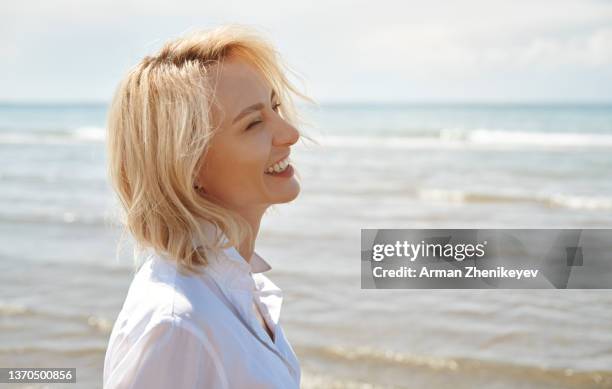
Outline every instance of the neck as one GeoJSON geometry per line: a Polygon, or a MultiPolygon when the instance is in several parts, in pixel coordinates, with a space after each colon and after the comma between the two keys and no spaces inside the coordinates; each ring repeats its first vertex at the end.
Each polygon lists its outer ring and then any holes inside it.
{"type": "Polygon", "coordinates": [[[266,209],[266,207],[250,207],[247,209],[240,209],[236,211],[248,222],[251,227],[253,233],[251,239],[243,242],[237,249],[243,258],[248,262],[250,262],[250,260],[253,255],[255,245],[255,241],[257,237],[260,225],[261,220],[266,209]]]}

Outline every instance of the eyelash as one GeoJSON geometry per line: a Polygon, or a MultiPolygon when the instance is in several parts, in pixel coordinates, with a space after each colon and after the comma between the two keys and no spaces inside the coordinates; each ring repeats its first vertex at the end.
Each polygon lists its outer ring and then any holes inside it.
{"type": "Polygon", "coordinates": [[[246,130],[250,130],[249,129],[257,124],[261,123],[263,121],[259,120],[256,120],[258,121],[255,121],[251,123],[247,126],[246,130]]]}
{"type": "MultiPolygon", "coordinates": [[[[254,126],[262,122],[261,120],[257,120],[251,123],[247,126],[246,130],[248,130],[254,126]]],[[[280,105],[281,107],[281,103],[277,103],[273,105],[273,109],[275,112],[279,112],[277,110],[280,105]]]]}

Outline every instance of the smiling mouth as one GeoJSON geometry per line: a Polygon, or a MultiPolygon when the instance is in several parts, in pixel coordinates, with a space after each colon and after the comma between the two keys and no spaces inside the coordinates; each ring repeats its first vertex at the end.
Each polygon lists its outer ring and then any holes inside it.
{"type": "Polygon", "coordinates": [[[287,168],[290,164],[289,160],[289,156],[287,156],[287,157],[267,168],[264,173],[267,174],[272,174],[270,175],[281,173],[287,169],[287,168]]]}

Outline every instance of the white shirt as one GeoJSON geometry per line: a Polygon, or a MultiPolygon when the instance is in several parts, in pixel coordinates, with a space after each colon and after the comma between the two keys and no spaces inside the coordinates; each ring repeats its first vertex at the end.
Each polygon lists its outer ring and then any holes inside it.
{"type": "Polygon", "coordinates": [[[183,276],[177,271],[175,262],[163,254],[152,251],[134,277],[125,301],[112,330],[104,362],[103,387],[107,389],[153,389],[170,388],[174,389],[235,388],[299,388],[301,371],[296,355],[285,337],[279,321],[283,295],[281,290],[262,273],[270,269],[270,265],[255,253],[248,264],[236,249],[231,247],[216,255],[207,250],[209,262],[200,276],[183,276]],[[259,308],[265,322],[274,335],[273,341],[258,319],[255,307],[259,308]]]}

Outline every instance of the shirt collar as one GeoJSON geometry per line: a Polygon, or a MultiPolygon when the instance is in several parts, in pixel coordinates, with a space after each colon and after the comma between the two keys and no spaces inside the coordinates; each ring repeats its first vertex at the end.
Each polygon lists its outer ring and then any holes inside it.
{"type": "MultiPolygon", "coordinates": [[[[257,299],[266,306],[268,317],[277,325],[279,320],[283,298],[283,291],[268,279],[264,274],[253,274],[262,273],[271,269],[270,264],[254,252],[248,263],[234,247],[230,247],[216,252],[206,249],[208,264],[203,270],[219,284],[222,285],[223,292],[234,305],[239,309],[241,313],[250,323],[251,327],[257,328],[256,332],[262,329],[255,320],[252,310],[253,298],[257,299]],[[246,293],[231,293],[237,291],[246,293]]],[[[201,220],[200,224],[208,244],[203,244],[194,238],[195,247],[202,246],[206,247],[216,240],[217,234],[221,233],[223,243],[227,242],[227,236],[208,220],[201,220]]],[[[259,331],[261,340],[268,344],[269,337],[259,331]]]]}
{"type": "MultiPolygon", "coordinates": [[[[248,263],[235,247],[230,247],[223,249],[219,253],[215,253],[210,250],[206,250],[209,265],[220,279],[227,285],[235,287],[252,289],[252,273],[261,273],[271,269],[271,265],[254,251],[248,263]],[[249,277],[249,281],[244,279],[245,275],[249,277]]],[[[222,231],[209,221],[204,219],[199,219],[200,226],[205,236],[206,242],[199,240],[197,236],[193,238],[194,247],[205,247],[209,246],[214,242],[220,233],[224,244],[229,240],[223,231],[222,231]]]]}

